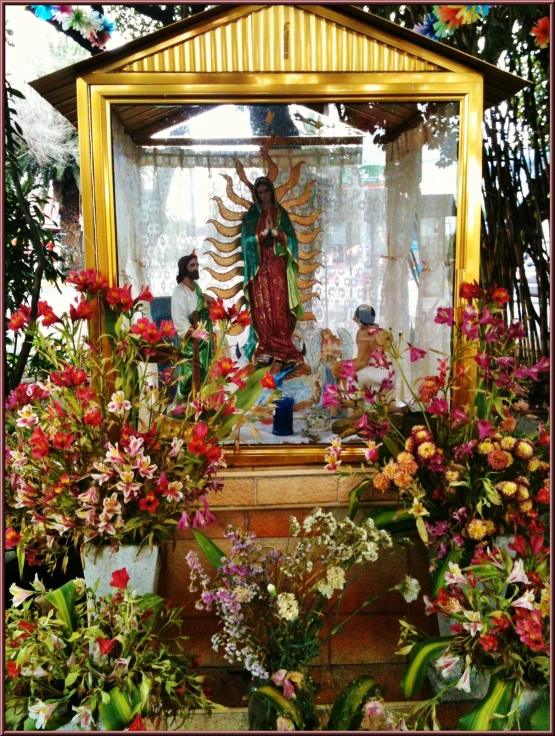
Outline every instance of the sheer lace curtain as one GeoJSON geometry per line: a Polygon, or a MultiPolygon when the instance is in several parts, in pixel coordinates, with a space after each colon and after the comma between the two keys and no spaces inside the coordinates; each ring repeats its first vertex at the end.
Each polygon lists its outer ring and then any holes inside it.
{"type": "MultiPolygon", "coordinates": [[[[387,196],[386,212],[387,224],[387,263],[382,286],[380,310],[380,326],[390,329],[395,341],[401,333],[406,340],[410,340],[411,326],[409,311],[409,268],[408,259],[411,251],[421,175],[422,147],[422,134],[418,128],[403,133],[390,144],[386,145],[386,159],[385,176],[387,196]]],[[[395,389],[396,397],[401,400],[410,398],[403,381],[397,380],[395,389]]],[[[405,352],[401,359],[403,373],[411,381],[411,365],[405,352]]]]}

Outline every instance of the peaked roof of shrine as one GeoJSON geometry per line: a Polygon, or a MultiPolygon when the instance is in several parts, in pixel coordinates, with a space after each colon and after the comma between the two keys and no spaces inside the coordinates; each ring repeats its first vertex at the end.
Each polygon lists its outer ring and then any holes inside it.
{"type": "Polygon", "coordinates": [[[484,75],[484,107],[495,106],[532,83],[488,63],[350,5],[244,5],[217,6],[167,26],[115,49],[101,53],[31,82],[31,86],[65,116],[73,125],[77,126],[77,79],[88,75],[127,73],[263,71],[268,72],[309,71],[398,72],[456,72],[473,71],[484,75]],[[273,44],[263,43],[269,36],[275,40],[273,44]],[[283,38],[286,25],[289,38],[283,38]],[[242,43],[247,37],[251,43],[242,43]]]}

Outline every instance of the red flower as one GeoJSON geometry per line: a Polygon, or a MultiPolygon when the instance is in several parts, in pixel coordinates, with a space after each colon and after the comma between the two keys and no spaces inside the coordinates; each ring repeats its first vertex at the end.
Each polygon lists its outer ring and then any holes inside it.
{"type": "Polygon", "coordinates": [[[160,333],[162,337],[167,337],[172,338],[177,334],[174,326],[172,322],[168,320],[162,320],[160,327],[160,333]]]}
{"type": "Polygon", "coordinates": [[[31,453],[32,457],[39,459],[46,457],[49,453],[49,442],[41,427],[39,426],[34,429],[29,442],[33,449],[31,453]]]}
{"type": "Polygon", "coordinates": [[[550,21],[548,15],[538,20],[537,24],[533,27],[530,34],[535,36],[537,45],[541,48],[543,48],[547,46],[549,42],[550,30],[550,21]]]}
{"type": "Polygon", "coordinates": [[[14,679],[18,677],[21,671],[21,667],[14,662],[16,661],[10,660],[7,663],[7,671],[10,677],[14,678],[14,679]]]}
{"type": "Polygon", "coordinates": [[[52,441],[55,448],[61,450],[70,449],[74,439],[75,439],[75,435],[71,434],[67,434],[62,432],[56,432],[52,441]]]}
{"type": "Polygon", "coordinates": [[[126,568],[122,568],[122,569],[114,571],[112,574],[112,579],[110,583],[110,586],[123,590],[126,588],[130,578],[126,568]]]}
{"type": "Polygon", "coordinates": [[[537,441],[537,445],[549,447],[550,443],[550,434],[547,432],[543,423],[540,423],[539,426],[540,433],[537,441]]]}
{"type": "Polygon", "coordinates": [[[146,495],[146,497],[140,499],[139,504],[141,510],[151,512],[149,513],[154,513],[160,503],[153,491],[149,491],[146,495]]]}
{"type": "Polygon", "coordinates": [[[99,645],[101,654],[103,656],[110,654],[114,646],[118,641],[116,638],[112,639],[105,639],[98,636],[97,641],[99,645]]]}
{"type": "Polygon", "coordinates": [[[129,726],[127,730],[130,731],[145,731],[147,730],[140,714],[137,714],[133,722],[129,726]]]}
{"type": "Polygon", "coordinates": [[[201,439],[197,437],[193,437],[191,441],[188,444],[187,448],[189,453],[196,455],[203,455],[206,451],[207,447],[205,443],[201,439]]]}
{"type": "Polygon", "coordinates": [[[547,504],[551,503],[550,502],[550,494],[548,489],[544,486],[539,490],[536,497],[536,501],[540,503],[547,504]]]}
{"type": "Polygon", "coordinates": [[[149,302],[153,301],[154,297],[150,291],[149,286],[144,286],[135,301],[135,303],[140,301],[149,302]]]}
{"type": "Polygon", "coordinates": [[[261,379],[260,383],[263,388],[274,389],[276,388],[276,385],[274,376],[269,373],[268,373],[261,379]]]}
{"type": "Polygon", "coordinates": [[[540,651],[544,649],[545,645],[543,639],[541,611],[534,609],[525,618],[521,618],[516,622],[515,629],[521,641],[529,647],[533,651],[540,651]]]}
{"type": "Polygon", "coordinates": [[[112,287],[107,291],[106,300],[111,307],[116,311],[128,312],[135,303],[131,295],[131,285],[127,285],[122,287],[112,287]]]}
{"type": "Polygon", "coordinates": [[[14,528],[10,527],[5,531],[5,549],[9,549],[18,545],[22,538],[18,532],[14,528]]]}
{"type": "Polygon", "coordinates": [[[510,628],[511,622],[509,618],[505,614],[501,613],[499,617],[491,617],[491,622],[495,625],[491,628],[492,633],[503,632],[510,628]]]}
{"type": "Polygon", "coordinates": [[[49,326],[61,320],[54,314],[51,306],[44,301],[39,301],[37,309],[37,316],[43,318],[43,324],[45,327],[49,326]]]}
{"type": "Polygon", "coordinates": [[[83,419],[83,423],[86,425],[95,426],[99,426],[102,421],[102,415],[99,408],[95,407],[89,409],[86,413],[83,419]]]}
{"type": "Polygon", "coordinates": [[[492,299],[496,304],[498,306],[502,306],[510,301],[510,297],[509,292],[505,288],[499,287],[494,287],[492,294],[492,299]]]}
{"type": "Polygon", "coordinates": [[[55,386],[65,387],[80,386],[86,384],[88,379],[88,375],[85,371],[66,364],[64,368],[63,372],[55,372],[50,374],[50,379],[55,386]]]}
{"type": "Polygon", "coordinates": [[[31,623],[24,620],[22,620],[18,622],[18,628],[22,629],[27,632],[31,633],[35,630],[36,630],[38,625],[36,624],[31,623]]]}
{"type": "Polygon", "coordinates": [[[461,283],[459,294],[461,298],[472,299],[478,299],[482,298],[483,294],[482,290],[478,283],[475,280],[472,284],[465,282],[461,283]]]}
{"type": "Polygon", "coordinates": [[[441,5],[437,7],[437,14],[441,23],[447,24],[447,30],[450,31],[461,26],[464,22],[464,16],[459,15],[462,6],[441,5]]]}
{"type": "Polygon", "coordinates": [[[237,316],[236,320],[237,324],[241,325],[242,326],[248,326],[252,323],[251,322],[250,316],[247,310],[242,310],[237,316]]]}
{"type": "Polygon", "coordinates": [[[82,296],[79,302],[75,305],[71,304],[69,308],[69,315],[72,321],[85,320],[89,321],[93,319],[95,310],[93,301],[88,300],[82,296]]]}
{"type": "Polygon", "coordinates": [[[478,432],[480,441],[484,440],[495,432],[492,422],[488,420],[479,420],[477,423],[478,432]]]}
{"type": "Polygon", "coordinates": [[[12,316],[8,324],[8,329],[16,332],[23,328],[27,327],[31,319],[31,311],[29,307],[22,304],[18,309],[12,316]]]}
{"type": "Polygon", "coordinates": [[[449,408],[448,403],[445,399],[435,398],[432,402],[427,408],[427,411],[432,414],[440,416],[447,414],[449,408]]]}
{"type": "Polygon", "coordinates": [[[210,320],[215,321],[226,319],[228,315],[222,300],[218,299],[211,304],[210,311],[210,320]]]}
{"type": "Polygon", "coordinates": [[[227,377],[235,371],[237,367],[237,363],[233,360],[228,358],[224,358],[216,363],[215,370],[216,376],[221,377],[227,377]]]}
{"type": "Polygon", "coordinates": [[[77,291],[82,292],[86,292],[90,294],[94,294],[101,290],[108,288],[108,281],[94,269],[89,269],[78,272],[74,271],[69,274],[65,282],[74,285],[77,291]]]}
{"type": "Polygon", "coordinates": [[[491,634],[483,634],[479,639],[479,641],[485,651],[496,651],[499,643],[497,637],[491,634]]]}
{"type": "Polygon", "coordinates": [[[217,445],[207,444],[206,447],[205,453],[204,453],[209,464],[217,461],[221,459],[222,453],[222,449],[217,445]]]}
{"type": "Polygon", "coordinates": [[[440,324],[446,324],[449,326],[453,326],[454,322],[453,315],[453,308],[438,307],[437,311],[436,316],[433,323],[440,324]]]}

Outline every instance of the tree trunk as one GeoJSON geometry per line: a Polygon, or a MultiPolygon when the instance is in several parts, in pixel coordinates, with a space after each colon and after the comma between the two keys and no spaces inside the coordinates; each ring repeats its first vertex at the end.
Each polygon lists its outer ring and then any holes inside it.
{"type": "Polygon", "coordinates": [[[59,204],[61,245],[68,251],[72,269],[80,270],[84,268],[84,254],[80,220],[80,193],[73,174],[70,168],[66,168],[61,180],[54,183],[54,195],[59,204]]]}

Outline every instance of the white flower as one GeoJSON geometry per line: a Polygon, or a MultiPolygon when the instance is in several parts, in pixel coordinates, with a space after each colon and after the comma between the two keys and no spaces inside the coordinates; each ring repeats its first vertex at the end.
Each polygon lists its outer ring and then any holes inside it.
{"type": "Polygon", "coordinates": [[[33,595],[33,591],[29,591],[21,588],[14,583],[9,588],[9,593],[13,596],[12,601],[13,607],[17,607],[26,600],[29,596],[33,595]]]}
{"type": "Polygon", "coordinates": [[[35,678],[48,676],[49,672],[39,665],[33,668],[29,667],[25,667],[21,669],[21,674],[26,677],[35,677],[35,678]]]}
{"type": "Polygon", "coordinates": [[[327,570],[326,576],[329,583],[334,589],[342,590],[345,584],[345,571],[339,567],[335,566],[331,567],[327,570]]]}
{"type": "Polygon", "coordinates": [[[321,594],[328,599],[331,599],[334,593],[334,588],[326,579],[322,579],[315,585],[315,589],[321,594]]]}
{"type": "Polygon", "coordinates": [[[289,719],[283,716],[279,716],[276,721],[277,731],[295,731],[295,726],[293,722],[289,719]]]}
{"type": "Polygon", "coordinates": [[[17,412],[20,418],[16,422],[16,426],[21,427],[32,426],[34,423],[38,424],[38,417],[34,414],[33,409],[31,405],[26,405],[21,409],[17,412]]]}
{"type": "Polygon", "coordinates": [[[464,671],[462,676],[456,686],[457,689],[461,689],[470,694],[470,673],[471,667],[466,667],[464,671]]]}
{"type": "Polygon", "coordinates": [[[35,589],[36,590],[40,592],[44,593],[46,592],[46,588],[44,584],[40,581],[38,577],[38,573],[35,573],[35,578],[32,584],[35,589]]]}
{"type": "Polygon", "coordinates": [[[290,532],[291,536],[296,537],[300,533],[301,527],[296,517],[292,516],[290,518],[290,532]]]}
{"type": "Polygon", "coordinates": [[[270,584],[267,585],[267,589],[270,596],[275,598],[276,596],[276,590],[275,585],[270,583],[270,584]]]}
{"type": "Polygon", "coordinates": [[[385,710],[385,704],[383,700],[379,699],[380,700],[370,700],[363,706],[363,710],[366,716],[375,718],[384,716],[385,710]]]}
{"type": "Polygon", "coordinates": [[[85,705],[86,706],[72,706],[73,710],[78,714],[74,718],[74,723],[79,726],[81,726],[83,730],[90,730],[90,725],[94,723],[90,707],[85,705]]]}
{"type": "Polygon", "coordinates": [[[523,564],[524,564],[522,559],[517,559],[514,564],[511,572],[506,582],[507,584],[512,583],[519,583],[521,582],[526,584],[530,582],[524,570],[523,564]]]}
{"type": "Polygon", "coordinates": [[[131,409],[131,403],[127,400],[125,398],[124,392],[120,390],[113,393],[111,397],[111,400],[108,405],[108,411],[115,413],[122,415],[127,411],[131,409]]]}
{"type": "Polygon", "coordinates": [[[535,600],[533,591],[528,590],[519,598],[512,603],[512,606],[515,607],[525,608],[529,610],[533,610],[535,606],[534,605],[535,600]]]}
{"type": "Polygon", "coordinates": [[[445,581],[449,584],[467,584],[468,582],[467,578],[463,575],[461,570],[458,564],[449,561],[449,569],[450,571],[445,574],[445,581]]]}
{"type": "Polygon", "coordinates": [[[281,618],[288,621],[294,621],[299,616],[299,605],[293,593],[280,593],[277,597],[277,601],[278,613],[281,618]]]}
{"type": "Polygon", "coordinates": [[[37,700],[35,704],[29,707],[28,714],[31,719],[35,720],[35,727],[38,729],[44,728],[48,720],[58,705],[58,703],[45,704],[42,700],[37,700]]]}
{"type": "Polygon", "coordinates": [[[466,617],[469,621],[469,623],[463,623],[463,628],[470,632],[472,636],[482,630],[483,626],[481,620],[480,613],[476,611],[466,611],[462,611],[466,617]]]}
{"type": "Polygon", "coordinates": [[[167,457],[177,457],[179,454],[184,443],[184,440],[173,437],[170,450],[167,457]]]}
{"type": "Polygon", "coordinates": [[[418,597],[421,587],[419,582],[416,578],[406,575],[404,581],[396,585],[392,590],[398,590],[402,595],[408,604],[409,602],[415,601],[418,597]]]}
{"type": "Polygon", "coordinates": [[[447,649],[436,661],[436,665],[441,671],[442,676],[446,678],[451,670],[453,669],[460,660],[459,656],[454,655],[447,649]]]}

